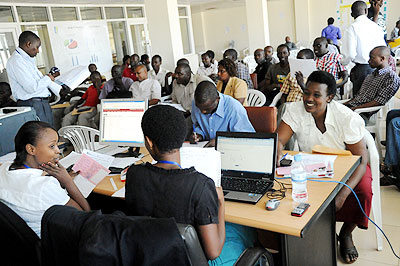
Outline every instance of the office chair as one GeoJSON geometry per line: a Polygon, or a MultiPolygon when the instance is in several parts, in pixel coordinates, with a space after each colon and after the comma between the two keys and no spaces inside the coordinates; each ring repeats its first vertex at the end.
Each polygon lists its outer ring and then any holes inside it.
{"type": "Polygon", "coordinates": [[[252,107],[248,106],[250,107],[245,107],[246,111],[247,111],[248,117],[256,132],[261,132],[272,133],[276,131],[277,127],[277,108],[275,107],[269,107],[265,106],[259,107],[252,107]]]}
{"type": "Polygon", "coordinates": [[[40,239],[36,234],[26,223],[23,219],[7,206],[0,201],[0,234],[1,238],[0,245],[0,256],[2,265],[41,265],[40,247],[40,239]]]}
{"type": "Polygon", "coordinates": [[[99,137],[100,131],[92,128],[83,126],[74,125],[72,126],[67,126],[63,127],[58,131],[59,135],[69,140],[72,144],[76,153],[82,153],[83,149],[86,149],[91,151],[95,151],[96,147],[95,148],[96,137],[99,137]]]}
{"type": "Polygon", "coordinates": [[[266,99],[265,95],[261,92],[257,90],[253,89],[249,89],[248,92],[247,101],[249,106],[256,106],[261,107],[259,106],[264,106],[266,99]]]}

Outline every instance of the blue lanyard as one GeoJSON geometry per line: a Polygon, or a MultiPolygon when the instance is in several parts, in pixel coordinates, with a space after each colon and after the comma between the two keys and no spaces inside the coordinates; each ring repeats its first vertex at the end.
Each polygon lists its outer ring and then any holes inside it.
{"type": "Polygon", "coordinates": [[[28,166],[29,165],[24,164],[22,165],[28,169],[32,168],[28,166]]]}
{"type": "Polygon", "coordinates": [[[179,166],[177,167],[182,168],[181,165],[176,162],[172,161],[169,161],[162,160],[158,161],[158,163],[162,163],[174,165],[179,166]]]}

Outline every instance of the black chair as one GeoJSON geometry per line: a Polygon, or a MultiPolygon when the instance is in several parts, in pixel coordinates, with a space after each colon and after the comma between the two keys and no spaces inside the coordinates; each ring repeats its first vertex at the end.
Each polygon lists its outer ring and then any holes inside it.
{"type": "MultiPolygon", "coordinates": [[[[208,262],[200,243],[197,235],[196,231],[193,226],[184,224],[177,224],[179,230],[184,241],[186,249],[186,252],[190,260],[191,266],[207,266],[208,262]]],[[[253,248],[249,248],[244,251],[235,263],[234,266],[251,266],[255,265],[266,266],[274,266],[272,255],[265,249],[261,247],[255,247],[253,248]]]]}
{"type": "Polygon", "coordinates": [[[41,258],[40,255],[40,239],[36,234],[26,223],[23,219],[2,202],[0,202],[0,234],[1,238],[0,245],[0,256],[2,265],[40,265],[41,258]]]}

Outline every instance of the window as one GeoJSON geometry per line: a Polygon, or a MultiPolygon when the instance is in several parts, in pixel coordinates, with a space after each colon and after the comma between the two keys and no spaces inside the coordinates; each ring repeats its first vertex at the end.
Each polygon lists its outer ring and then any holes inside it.
{"type": "Polygon", "coordinates": [[[184,54],[189,54],[193,53],[193,46],[192,42],[193,42],[191,27],[191,20],[190,13],[187,6],[180,6],[179,8],[178,6],[179,19],[181,31],[181,35],[184,54]]]}
{"type": "Polygon", "coordinates": [[[17,6],[17,11],[20,22],[32,22],[45,21],[49,21],[49,20],[46,7],[39,7],[21,6],[17,6]]]}
{"type": "Polygon", "coordinates": [[[101,7],[81,7],[80,10],[82,20],[98,20],[102,19],[101,7]]]}
{"type": "Polygon", "coordinates": [[[114,64],[116,63],[121,64],[122,62],[123,56],[128,54],[127,47],[127,38],[126,33],[125,22],[108,22],[107,25],[108,25],[108,29],[110,41],[110,44],[112,52],[112,56],[114,64]]]}
{"type": "Polygon", "coordinates": [[[105,7],[106,19],[117,19],[124,18],[123,9],[122,7],[105,7]]]}
{"type": "Polygon", "coordinates": [[[143,7],[127,7],[127,14],[128,18],[143,18],[144,16],[144,12],[143,7]]]}
{"type": "Polygon", "coordinates": [[[179,16],[187,16],[187,8],[185,7],[178,7],[178,10],[179,16]]]}
{"type": "Polygon", "coordinates": [[[52,7],[51,9],[54,22],[55,21],[72,21],[77,20],[77,16],[76,9],[75,7],[52,7]]]}
{"type": "Polygon", "coordinates": [[[14,19],[11,8],[10,6],[0,6],[0,22],[14,22],[14,19]]]}

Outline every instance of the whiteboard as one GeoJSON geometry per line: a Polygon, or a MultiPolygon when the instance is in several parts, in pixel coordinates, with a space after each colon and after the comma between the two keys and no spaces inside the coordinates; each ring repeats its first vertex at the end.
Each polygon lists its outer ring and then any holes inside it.
{"type": "Polygon", "coordinates": [[[99,72],[104,73],[109,72],[113,64],[108,30],[106,21],[73,21],[71,22],[53,22],[49,23],[48,28],[49,36],[55,64],[61,71],[61,73],[66,72],[78,66],[87,66],[91,63],[96,64],[99,72]]]}

